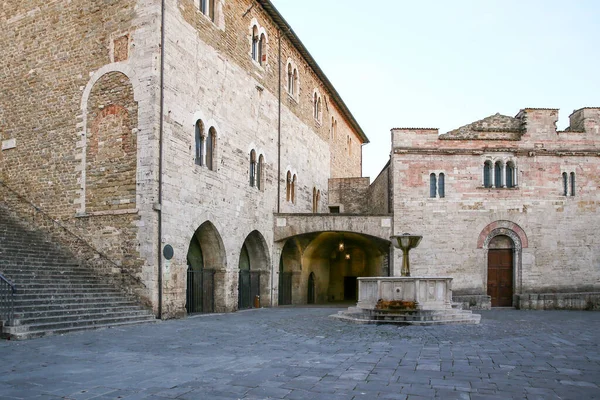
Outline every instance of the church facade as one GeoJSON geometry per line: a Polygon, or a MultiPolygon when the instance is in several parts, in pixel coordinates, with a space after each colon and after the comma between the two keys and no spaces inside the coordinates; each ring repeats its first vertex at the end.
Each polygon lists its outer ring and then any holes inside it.
{"type": "Polygon", "coordinates": [[[600,241],[596,233],[600,225],[600,181],[598,177],[600,172],[600,108],[585,108],[574,111],[570,116],[570,126],[564,131],[557,131],[558,110],[526,108],[513,117],[497,114],[441,135],[434,129],[400,128],[392,130],[392,153],[390,170],[393,176],[394,229],[396,233],[407,231],[425,235],[422,244],[412,253],[415,273],[425,275],[439,274],[453,277],[454,298],[476,307],[563,308],[597,309],[599,304],[600,280],[600,241]]]}

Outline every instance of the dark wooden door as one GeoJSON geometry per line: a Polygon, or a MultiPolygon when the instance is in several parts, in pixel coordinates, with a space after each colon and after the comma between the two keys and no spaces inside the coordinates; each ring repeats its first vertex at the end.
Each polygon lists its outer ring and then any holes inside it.
{"type": "Polygon", "coordinates": [[[491,307],[511,307],[513,294],[513,249],[490,249],[488,253],[488,287],[487,292],[491,299],[491,307]]]}

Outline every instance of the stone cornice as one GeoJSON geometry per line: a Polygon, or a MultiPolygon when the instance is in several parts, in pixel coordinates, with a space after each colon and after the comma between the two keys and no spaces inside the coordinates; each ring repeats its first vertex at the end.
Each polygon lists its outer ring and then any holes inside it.
{"type": "Polygon", "coordinates": [[[446,148],[433,148],[395,147],[392,154],[415,154],[438,155],[467,155],[478,156],[490,153],[512,153],[518,156],[526,156],[530,157],[537,156],[553,156],[557,157],[574,156],[593,156],[600,157],[600,149],[586,149],[560,150],[533,148],[514,148],[502,147],[492,148],[474,149],[458,148],[454,149],[446,148]]]}

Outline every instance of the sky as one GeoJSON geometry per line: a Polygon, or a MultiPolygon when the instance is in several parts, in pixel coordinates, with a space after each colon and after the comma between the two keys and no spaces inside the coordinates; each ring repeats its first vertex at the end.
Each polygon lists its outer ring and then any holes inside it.
{"type": "Polygon", "coordinates": [[[443,133],[496,113],[513,116],[526,107],[559,109],[558,130],[566,128],[572,111],[584,107],[600,107],[600,0],[369,0],[271,0],[332,83],[370,140],[363,148],[363,175],[374,180],[389,158],[391,142],[390,128],[399,127],[419,127],[438,128],[443,133]]]}

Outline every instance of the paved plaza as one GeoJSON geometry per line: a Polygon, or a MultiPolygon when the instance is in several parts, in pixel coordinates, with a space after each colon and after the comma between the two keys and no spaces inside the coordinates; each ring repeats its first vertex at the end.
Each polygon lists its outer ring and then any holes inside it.
{"type": "Polygon", "coordinates": [[[25,341],[0,341],[0,399],[277,399],[316,399],[331,400],[370,399],[600,399],[600,312],[534,311],[496,310],[483,312],[481,325],[434,326],[429,327],[356,325],[327,317],[338,309],[328,308],[274,308],[218,315],[207,315],[152,324],[92,331],[25,341]]]}

